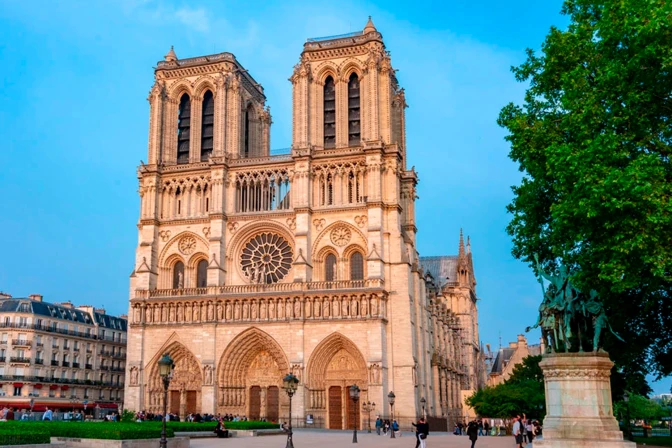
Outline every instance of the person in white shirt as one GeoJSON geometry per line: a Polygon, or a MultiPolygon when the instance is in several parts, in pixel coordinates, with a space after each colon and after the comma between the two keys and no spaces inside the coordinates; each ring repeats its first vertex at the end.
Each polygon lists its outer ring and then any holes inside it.
{"type": "Polygon", "coordinates": [[[43,421],[51,421],[53,418],[53,412],[51,409],[47,408],[42,418],[43,421]]]}
{"type": "Polygon", "coordinates": [[[523,432],[522,434],[523,429],[520,415],[518,415],[515,420],[514,422],[512,431],[515,438],[515,441],[518,447],[521,448],[523,447],[522,442],[523,444],[523,432]]]}

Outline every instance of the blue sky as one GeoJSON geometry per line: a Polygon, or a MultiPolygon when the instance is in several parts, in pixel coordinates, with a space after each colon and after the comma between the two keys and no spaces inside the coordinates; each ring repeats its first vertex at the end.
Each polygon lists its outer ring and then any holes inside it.
{"type": "MultiPolygon", "coordinates": [[[[369,15],[383,35],[408,101],[407,126],[409,165],[414,165],[420,176],[417,209],[419,249],[422,255],[455,254],[460,228],[471,237],[478,286],[481,339],[496,349],[501,339],[505,345],[535,321],[541,291],[530,269],[510,255],[511,242],[504,230],[509,218],[504,208],[512,196],[510,186],[519,182],[520,174],[509,158],[503,130],[494,123],[499,111],[509,101],[521,102],[525,86],[515,82],[508,68],[523,61],[525,47],[538,48],[551,25],[564,26],[560,0],[416,2],[295,1],[289,2],[129,0],[109,1],[8,1],[0,8],[0,132],[5,136],[0,157],[0,248],[0,289],[19,297],[40,292],[48,300],[105,306],[110,313],[127,312],[128,276],[132,271],[137,234],[138,202],[135,169],[141,159],[146,160],[148,116],[147,95],[153,81],[153,67],[173,44],[179,58],[231,51],[265,89],[273,117],[271,148],[283,148],[291,145],[291,85],[288,81],[306,38],[339,34],[362,29],[369,15]]],[[[653,385],[656,392],[669,392],[669,381],[653,385]]],[[[540,337],[533,332],[530,343],[540,337]]]]}

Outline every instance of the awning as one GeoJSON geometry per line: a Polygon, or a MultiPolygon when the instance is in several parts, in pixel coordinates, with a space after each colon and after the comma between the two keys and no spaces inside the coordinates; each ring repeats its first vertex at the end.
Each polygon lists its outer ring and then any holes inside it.
{"type": "Polygon", "coordinates": [[[42,389],[43,385],[39,383],[35,384],[33,386],[34,389],[42,389]]]}
{"type": "Polygon", "coordinates": [[[61,390],[68,390],[69,388],[69,386],[67,385],[63,385],[62,387],[61,385],[61,390]]]}
{"type": "Polygon", "coordinates": [[[50,390],[54,390],[58,389],[58,385],[53,384],[51,385],[50,386],[50,390]]]}
{"type": "Polygon", "coordinates": [[[97,406],[102,409],[118,409],[118,405],[115,403],[96,403],[95,406],[97,406]]]}
{"type": "Polygon", "coordinates": [[[25,384],[20,382],[16,382],[12,384],[14,385],[12,386],[20,388],[21,387],[25,384]]]}

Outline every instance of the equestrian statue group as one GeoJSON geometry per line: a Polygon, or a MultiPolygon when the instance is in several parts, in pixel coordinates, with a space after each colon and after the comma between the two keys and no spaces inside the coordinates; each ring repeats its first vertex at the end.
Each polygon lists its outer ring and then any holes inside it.
{"type": "Polygon", "coordinates": [[[614,332],[609,324],[603,304],[596,291],[592,290],[587,294],[577,289],[565,265],[560,265],[557,276],[546,272],[541,267],[537,256],[535,254],[538,278],[542,288],[543,300],[539,308],[539,320],[533,327],[527,327],[525,331],[540,327],[548,353],[576,351],[577,345],[579,352],[583,352],[590,340],[590,335],[592,331],[592,351],[596,352],[601,349],[601,337],[604,330],[609,329],[618,339],[622,340],[620,336],[614,332]],[[551,283],[545,289],[543,279],[551,283]]]}

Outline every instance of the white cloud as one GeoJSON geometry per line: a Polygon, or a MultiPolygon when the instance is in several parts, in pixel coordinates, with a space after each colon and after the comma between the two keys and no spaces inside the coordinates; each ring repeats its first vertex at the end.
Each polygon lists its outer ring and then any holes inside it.
{"type": "Polygon", "coordinates": [[[192,9],[188,7],[182,7],[173,12],[174,17],[183,24],[193,29],[193,30],[205,33],[209,31],[209,22],[206,10],[202,8],[192,9]]]}

